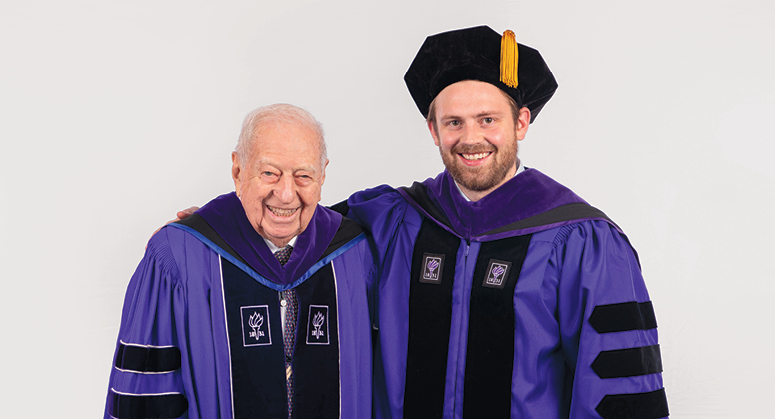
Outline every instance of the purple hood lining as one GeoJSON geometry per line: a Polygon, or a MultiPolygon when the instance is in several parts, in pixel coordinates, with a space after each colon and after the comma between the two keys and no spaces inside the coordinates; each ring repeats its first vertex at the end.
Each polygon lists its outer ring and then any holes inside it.
{"type": "Polygon", "coordinates": [[[526,169],[477,202],[466,201],[451,176],[446,170],[434,178],[430,178],[422,183],[416,183],[410,188],[399,188],[398,191],[406,201],[428,218],[434,219],[437,223],[452,233],[467,240],[486,241],[536,232],[589,219],[598,219],[608,222],[621,231],[603,212],[591,206],[569,189],[535,169],[526,169]]]}
{"type": "Polygon", "coordinates": [[[342,221],[342,215],[318,205],[308,226],[298,237],[289,261],[283,267],[277,261],[263,239],[249,221],[239,198],[234,192],[216,197],[196,212],[235,250],[258,274],[277,284],[287,285],[304,275],[323,255],[334,237],[342,221]]]}

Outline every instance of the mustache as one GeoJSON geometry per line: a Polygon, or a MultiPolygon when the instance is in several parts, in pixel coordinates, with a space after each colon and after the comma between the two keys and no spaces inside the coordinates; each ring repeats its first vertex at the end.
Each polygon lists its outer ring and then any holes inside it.
{"type": "Polygon", "coordinates": [[[487,152],[493,152],[497,150],[490,144],[459,144],[452,148],[451,152],[458,154],[473,154],[487,152]]]}

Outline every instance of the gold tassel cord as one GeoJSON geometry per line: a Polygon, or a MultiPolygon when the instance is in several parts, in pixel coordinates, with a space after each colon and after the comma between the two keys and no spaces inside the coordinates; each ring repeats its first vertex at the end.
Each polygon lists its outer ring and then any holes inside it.
{"type": "Polygon", "coordinates": [[[518,79],[517,75],[518,69],[518,48],[515,33],[510,30],[506,30],[503,34],[501,42],[500,78],[501,82],[512,88],[516,88],[518,85],[518,79]]]}

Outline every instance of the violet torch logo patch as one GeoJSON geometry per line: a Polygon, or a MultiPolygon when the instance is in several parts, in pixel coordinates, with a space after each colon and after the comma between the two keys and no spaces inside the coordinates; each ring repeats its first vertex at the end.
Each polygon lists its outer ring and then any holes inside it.
{"type": "Polygon", "coordinates": [[[420,282],[425,283],[440,283],[442,278],[442,274],[444,259],[444,254],[433,254],[425,253],[423,256],[422,268],[421,273],[420,282]]]}
{"type": "Polygon", "coordinates": [[[306,343],[309,345],[330,345],[329,332],[329,306],[310,305],[307,326],[307,336],[306,343]]]}
{"type": "Polygon", "coordinates": [[[496,288],[500,289],[504,287],[506,282],[511,265],[511,262],[496,260],[489,260],[489,263],[484,280],[482,284],[485,287],[496,288]]]}
{"type": "Polygon", "coordinates": [[[269,321],[269,314],[268,305],[261,305],[257,306],[240,307],[242,321],[243,343],[244,347],[255,346],[260,346],[271,345],[271,337],[269,321]]]}

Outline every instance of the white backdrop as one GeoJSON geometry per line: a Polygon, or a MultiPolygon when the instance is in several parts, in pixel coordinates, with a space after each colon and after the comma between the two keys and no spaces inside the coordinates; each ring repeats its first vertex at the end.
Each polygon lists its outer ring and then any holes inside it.
{"type": "Polygon", "coordinates": [[[498,32],[513,28],[519,41],[541,50],[561,87],[529,131],[519,153],[523,161],[562,182],[617,221],[638,249],[658,318],[668,397],[673,418],[772,418],[775,275],[772,271],[775,191],[772,118],[775,113],[775,5],[768,0],[440,1],[397,0],[372,5],[362,1],[208,1],[3,0],[0,8],[0,260],[3,363],[0,416],[81,418],[101,416],[125,287],[152,232],[179,210],[232,190],[230,157],[243,115],[257,106],[284,101],[305,107],[323,122],[328,137],[330,162],[322,203],[331,204],[346,198],[350,192],[383,183],[400,186],[435,175],[443,167],[424,124],[403,83],[403,75],[427,34],[487,23],[498,32]]]}

